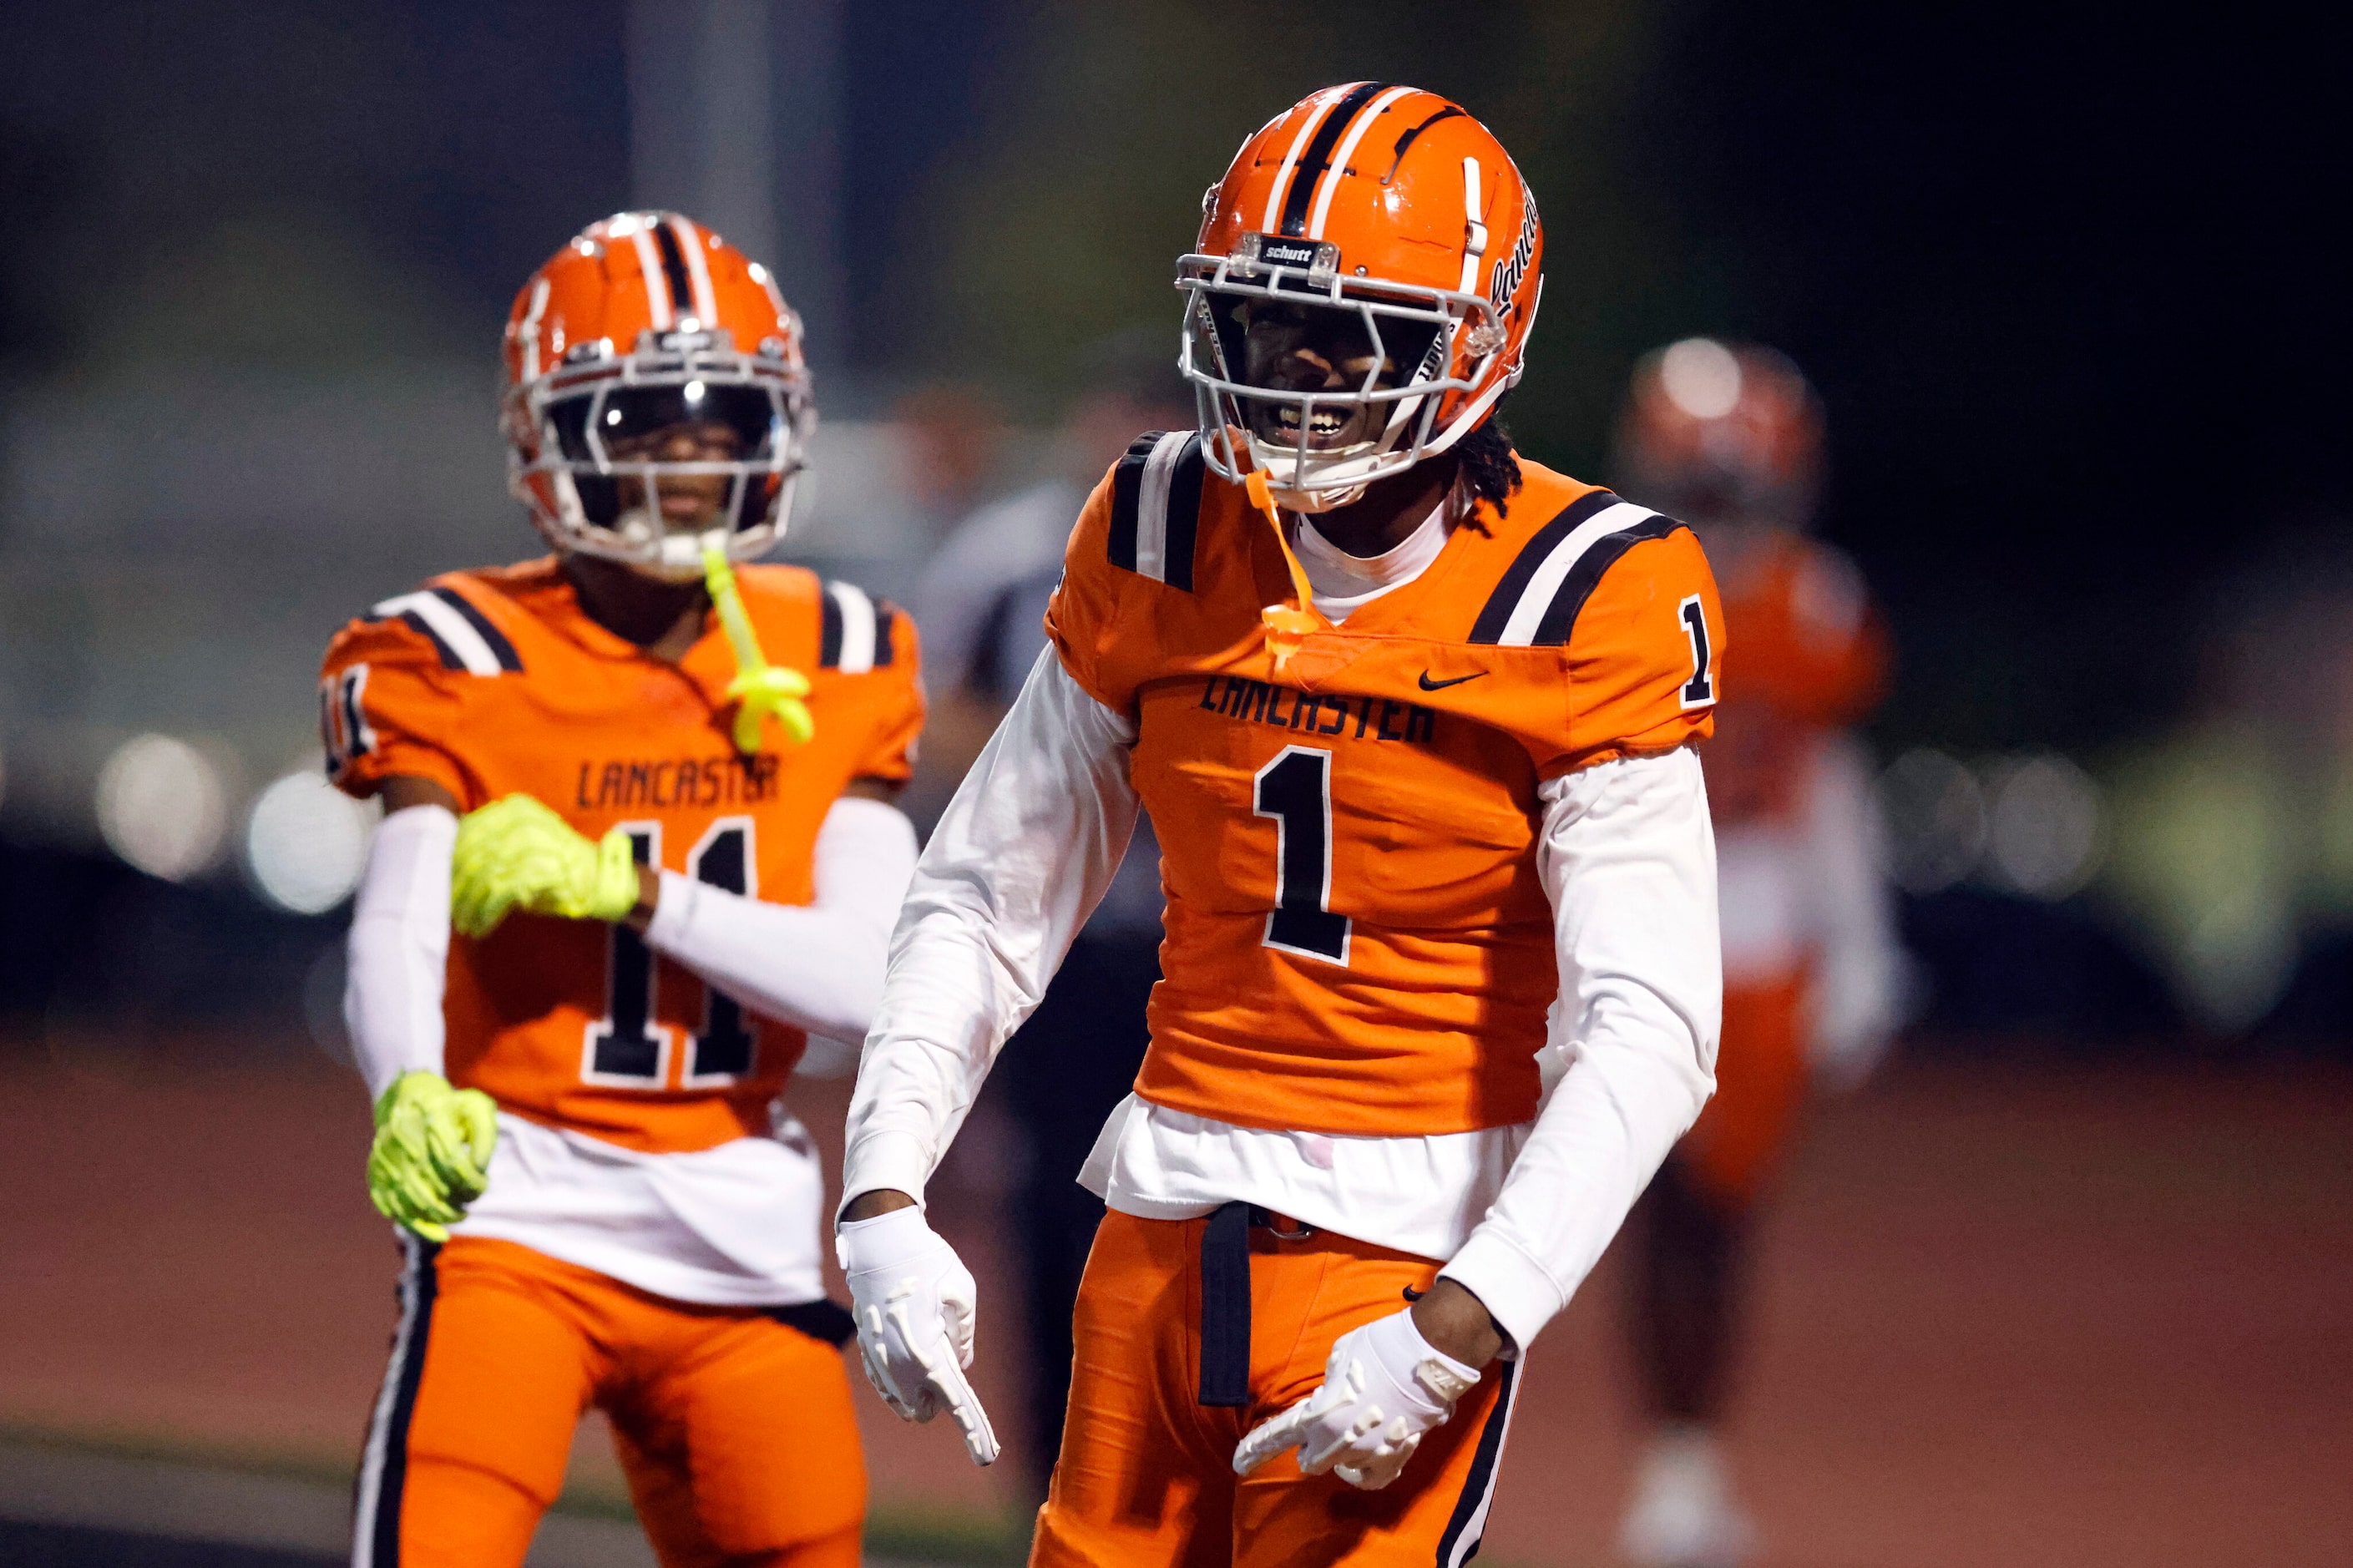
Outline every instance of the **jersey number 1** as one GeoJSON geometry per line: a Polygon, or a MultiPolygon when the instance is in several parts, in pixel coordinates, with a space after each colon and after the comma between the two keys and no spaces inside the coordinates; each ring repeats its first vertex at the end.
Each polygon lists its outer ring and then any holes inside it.
{"type": "MultiPolygon", "coordinates": [[[[658,1089],[667,1084],[671,1031],[653,1022],[658,982],[655,955],[638,934],[624,923],[610,927],[607,952],[606,1016],[586,1029],[585,1079],[611,1087],[658,1089]]],[[[692,1036],[683,1086],[689,1089],[721,1085],[749,1074],[756,1044],[737,1002],[706,986],[702,1027],[692,1036]]],[[[743,817],[723,819],[708,830],[688,858],[687,873],[706,885],[745,896],[754,893],[752,822],[743,817]]],[[[659,824],[626,824],[638,864],[659,864],[659,824]]]]}
{"type": "Polygon", "coordinates": [[[1263,945],[1344,965],[1347,964],[1351,921],[1330,910],[1333,832],[1330,780],[1332,755],[1327,750],[1291,745],[1255,774],[1254,815],[1276,819],[1277,827],[1277,903],[1267,918],[1263,945]]]}

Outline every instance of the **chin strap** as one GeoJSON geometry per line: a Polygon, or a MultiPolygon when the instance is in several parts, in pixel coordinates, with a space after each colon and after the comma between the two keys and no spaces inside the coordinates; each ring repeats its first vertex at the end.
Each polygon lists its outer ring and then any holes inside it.
{"type": "Polygon", "coordinates": [[[1280,511],[1273,500],[1265,469],[1254,469],[1244,478],[1245,489],[1251,500],[1264,513],[1272,527],[1294,590],[1293,603],[1267,605],[1261,612],[1268,647],[1272,658],[1274,672],[1279,678],[1308,636],[1328,628],[1328,623],[1313,609],[1313,590],[1303,566],[1290,545],[1280,511]]]}
{"type": "Polygon", "coordinates": [[[811,689],[808,679],[790,668],[770,664],[764,656],[723,545],[706,543],[702,556],[705,584],[729,640],[738,671],[724,691],[726,700],[736,704],[732,737],[739,752],[748,754],[757,751],[765,720],[773,713],[791,744],[805,744],[814,736],[814,721],[804,700],[811,689]]]}

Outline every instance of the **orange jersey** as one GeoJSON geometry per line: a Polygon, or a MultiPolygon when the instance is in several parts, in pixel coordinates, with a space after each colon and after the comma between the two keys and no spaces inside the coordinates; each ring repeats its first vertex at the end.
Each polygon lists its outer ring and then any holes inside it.
{"type": "Polygon", "coordinates": [[[1718,824],[1790,816],[1799,810],[1813,742],[1821,732],[1858,723],[1880,700],[1889,676],[1890,643],[1852,563],[1831,547],[1778,530],[1744,550],[1739,569],[1726,579],[1724,611],[1738,648],[1705,766],[1712,809],[1718,824]]]}
{"type": "Polygon", "coordinates": [[[1535,1115],[1546,1010],[1558,991],[1552,913],[1535,866],[1541,782],[1609,758],[1666,752],[1707,735],[1725,630],[1704,556],[1687,527],[1530,464],[1504,517],[1482,503],[1419,577],[1308,635],[1279,675],[1268,649],[1261,611],[1292,595],[1281,543],[1241,489],[1204,472],[1195,437],[1143,437],[1088,501],[1047,621],[1063,667],[1090,695],[1138,723],[1131,775],[1160,837],[1167,904],[1162,972],[1149,1007],[1151,1043],[1136,1088],[1152,1103],[1240,1125],[1348,1134],[1426,1135],[1514,1124],[1535,1115]]]}
{"type": "MultiPolygon", "coordinates": [[[[335,784],[363,798],[396,774],[435,780],[470,810],[518,791],[539,798],[593,840],[619,826],[635,837],[640,860],[776,902],[810,901],[814,840],[829,806],[854,778],[906,779],[924,709],[910,620],[856,589],[789,566],[752,566],[738,573],[744,602],[767,657],[808,675],[815,739],[792,747],[769,725],[757,753],[735,751],[723,692],[737,668],[716,618],[677,666],[661,662],[587,618],[552,559],[511,567],[447,574],[348,625],[330,644],[322,684],[322,723],[335,784]]],[[[693,1151],[767,1129],[767,1110],[807,1044],[802,1031],[753,1016],[652,952],[626,926],[517,913],[483,940],[452,937],[446,996],[448,1077],[523,1116],[652,1152],[693,1151]]]]}

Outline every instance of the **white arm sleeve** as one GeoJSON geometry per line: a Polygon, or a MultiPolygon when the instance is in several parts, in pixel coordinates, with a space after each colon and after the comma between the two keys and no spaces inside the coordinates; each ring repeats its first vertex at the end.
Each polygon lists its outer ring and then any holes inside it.
{"type": "Polygon", "coordinates": [[[1604,763],[1547,784],[1538,869],[1555,910],[1561,990],[1544,1063],[1547,1088],[1535,1123],[1486,1216],[1441,1272],[1472,1290],[1518,1346],[1526,1347],[1582,1282],[1671,1148],[1713,1092],[1722,991],[1713,832],[1698,757],[1688,748],[1662,756],[1604,763]]]}
{"type": "Polygon", "coordinates": [[[922,856],[895,931],[881,1005],[867,1040],[849,1117],[842,1201],[884,1187],[918,1196],[962,1121],[1004,1041],[1038,1004],[1074,936],[1111,881],[1133,833],[1139,805],[1128,773],[1134,725],[1092,699],[1065,672],[1050,646],[1041,653],[1012,708],[961,785],[922,856]]]}
{"type": "Polygon", "coordinates": [[[881,801],[849,795],[834,802],[814,843],[814,900],[807,905],[784,905],[722,889],[674,872],[662,872],[660,893],[646,934],[649,946],[753,1011],[832,1040],[862,1039],[880,1000],[892,929],[916,861],[913,826],[898,808],[881,801]]]}
{"type": "Polygon", "coordinates": [[[446,967],[450,934],[451,858],[458,829],[457,816],[439,805],[418,805],[395,812],[379,823],[373,835],[348,935],[344,1016],[355,1059],[373,1100],[403,1072],[444,1070],[446,967]]]}

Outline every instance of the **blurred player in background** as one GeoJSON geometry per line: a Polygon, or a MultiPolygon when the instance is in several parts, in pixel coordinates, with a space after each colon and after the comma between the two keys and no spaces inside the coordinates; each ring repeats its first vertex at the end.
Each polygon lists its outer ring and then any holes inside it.
{"type": "Polygon", "coordinates": [[[509,567],[454,573],[384,603],[336,637],[325,660],[322,709],[335,782],[385,804],[351,931],[347,1018],[376,1107],[370,1195],[406,1232],[400,1323],[360,1475],[353,1561],[362,1568],[491,1568],[521,1563],[541,1514],[558,1493],[578,1416],[591,1404],[607,1413],[640,1517],[665,1563],[822,1568],[858,1562],[866,1483],[840,1352],[847,1315],[823,1297],[818,1247],[823,1184],[809,1140],[778,1099],[810,1036],[858,1039],[878,1001],[888,935],[915,858],[912,826],[889,802],[906,777],[923,712],[912,625],[856,588],[786,566],[744,567],[783,532],[813,415],[798,324],[764,268],[681,216],[624,213],[587,228],[525,283],[506,330],[504,420],[516,489],[555,554],[509,567]]]}
{"type": "Polygon", "coordinates": [[[1462,1563],[1476,1551],[1499,1469],[1520,1352],[1566,1302],[1709,1091],[1719,997],[1715,868],[1696,742],[1708,733],[1722,628],[1703,551],[1680,523],[1515,458],[1493,410],[1518,377],[1540,288],[1542,230],[1532,197],[1503,146],[1460,106],[1411,88],[1358,82],[1317,92],[1253,133],[1206,201],[1198,250],[1177,263],[1196,426],[1137,437],[1082,508],[1048,617],[1051,643],[934,833],[914,880],[851,1110],[839,1245],[871,1378],[902,1416],[951,1415],[981,1463],[997,1445],[966,1381],[976,1309],[972,1277],[926,1223],[921,1196],[996,1057],[1110,881],[1140,808],[1158,825],[1168,909],[1144,1067],[1082,1175],[1107,1202],[1080,1289],[1068,1423],[1030,1558],[1037,1564],[1462,1563]]]}
{"type": "Polygon", "coordinates": [[[1887,680],[1889,646],[1853,564],[1834,548],[1806,536],[1823,466],[1821,416],[1812,391],[1788,360],[1767,349],[1693,338],[1649,356],[1639,368],[1619,430],[1622,490],[1689,521],[1700,532],[1721,587],[1731,652],[1704,773],[1715,826],[1724,958],[1724,1020],[1715,1098],[1663,1166],[1630,1221],[1633,1288],[1630,1321],[1653,1428],[1621,1531],[1621,1548],[1634,1563],[1663,1568],[1726,1568],[1753,1553],[1755,1529],[1736,1503],[1715,1433],[1725,1409],[1750,1217],[1791,1139],[1810,1078],[1852,1084],[1873,1066],[1895,1026],[1900,969],[1867,752],[1848,731],[1873,708],[1887,680]]]}
{"type": "MultiPolygon", "coordinates": [[[[1144,1010],[1159,971],[1162,907],[1159,850],[1148,817],[1141,816],[1117,873],[1075,939],[1037,1009],[1017,1033],[999,1076],[1006,1102],[1028,1145],[1013,1213],[1026,1274],[1022,1305],[1029,1352],[1026,1478],[1035,1497],[1042,1497],[1059,1447],[1069,1388],[1072,1317],[1082,1268],[1104,1205],[1074,1178],[1110,1112],[1131,1089],[1148,1042],[1144,1010]]],[[[927,739],[926,763],[960,780],[1047,646],[1045,614],[1060,578],[1070,521],[1086,500],[1082,484],[1055,477],[975,514],[949,541],[917,596],[932,676],[950,689],[935,694],[934,713],[957,710],[971,749],[943,758],[936,721],[927,739]],[[937,623],[956,628],[948,656],[928,630],[937,623]],[[1007,536],[1018,521],[1026,540],[1016,547],[1007,536]],[[974,535],[995,542],[986,552],[970,546],[974,535]]],[[[1139,429],[1188,424],[1192,414],[1163,333],[1140,341],[1115,339],[1095,347],[1055,441],[1057,467],[1098,477],[1139,429]]]]}

